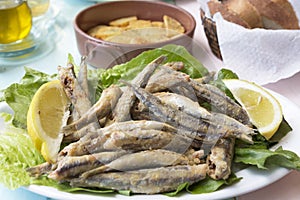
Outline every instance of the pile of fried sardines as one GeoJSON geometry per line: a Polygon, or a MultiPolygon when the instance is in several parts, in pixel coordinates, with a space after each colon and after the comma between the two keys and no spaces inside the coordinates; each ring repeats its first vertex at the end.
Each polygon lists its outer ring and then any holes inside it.
{"type": "Polygon", "coordinates": [[[160,56],[145,67],[131,82],[121,81],[122,87],[112,85],[104,90],[98,101],[92,105],[89,95],[86,64],[83,58],[78,77],[74,76],[74,66],[59,67],[59,77],[67,95],[72,103],[70,120],[62,129],[66,146],[59,152],[56,163],[46,163],[27,169],[32,176],[46,175],[51,179],[69,183],[72,187],[105,188],[119,190],[129,190],[134,193],[153,194],[174,191],[180,184],[187,183],[192,184],[198,182],[208,176],[216,180],[227,179],[231,173],[231,167],[234,150],[235,140],[238,139],[251,144],[255,132],[245,111],[222,91],[216,87],[207,83],[214,77],[214,73],[198,79],[193,79],[181,71],[184,66],[182,62],[162,63],[166,60],[166,56],[160,56]],[[199,106],[206,102],[211,106],[209,110],[199,106]]]}

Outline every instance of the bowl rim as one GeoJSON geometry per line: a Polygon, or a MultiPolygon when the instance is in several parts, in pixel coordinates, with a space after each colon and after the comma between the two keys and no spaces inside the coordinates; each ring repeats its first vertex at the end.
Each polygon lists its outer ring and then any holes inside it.
{"type": "Polygon", "coordinates": [[[98,3],[85,8],[78,13],[76,15],[73,21],[73,26],[76,32],[84,37],[90,41],[99,45],[119,46],[122,47],[143,47],[147,46],[151,47],[151,45],[162,44],[172,43],[172,41],[174,41],[178,40],[178,38],[186,37],[190,37],[189,34],[193,34],[196,28],[196,21],[192,14],[186,10],[182,8],[172,4],[164,2],[158,1],[146,1],[140,0],[138,1],[113,1],[98,3]],[[99,39],[91,36],[84,31],[80,28],[77,22],[80,16],[84,13],[96,8],[96,7],[109,4],[120,4],[118,3],[124,4],[128,3],[147,4],[161,5],[162,6],[170,7],[174,9],[178,10],[184,14],[189,18],[192,23],[192,28],[186,32],[168,40],[153,43],[145,44],[131,44],[112,42],[99,39]]]}

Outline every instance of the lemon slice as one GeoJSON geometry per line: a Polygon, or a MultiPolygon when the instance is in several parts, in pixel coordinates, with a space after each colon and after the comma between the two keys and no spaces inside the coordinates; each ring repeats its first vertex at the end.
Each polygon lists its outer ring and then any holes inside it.
{"type": "Polygon", "coordinates": [[[68,110],[70,103],[59,80],[54,80],[56,81],[51,81],[41,86],[35,94],[30,104],[29,109],[27,115],[27,129],[30,136],[35,146],[41,153],[45,160],[52,163],[56,161],[57,155],[59,151],[63,136],[60,132],[61,127],[66,123],[69,114],[68,110]]]}
{"type": "Polygon", "coordinates": [[[281,123],[283,118],[282,109],[280,104],[267,90],[260,86],[248,81],[235,79],[227,79],[223,81],[227,87],[232,93],[235,98],[247,112],[252,123],[256,126],[258,130],[266,139],[270,139],[278,129],[281,123]]]}

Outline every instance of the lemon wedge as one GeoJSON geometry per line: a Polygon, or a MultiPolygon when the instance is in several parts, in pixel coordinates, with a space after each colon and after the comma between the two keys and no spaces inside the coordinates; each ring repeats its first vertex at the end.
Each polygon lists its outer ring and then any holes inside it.
{"type": "Polygon", "coordinates": [[[60,132],[61,127],[66,123],[69,114],[68,110],[70,103],[59,80],[55,80],[46,83],[41,86],[35,94],[30,104],[29,109],[27,115],[27,129],[30,136],[36,148],[39,150],[46,161],[52,163],[56,161],[58,153],[59,152],[63,136],[60,132]]]}
{"type": "Polygon", "coordinates": [[[278,129],[283,119],[282,109],[280,104],[275,97],[270,94],[267,90],[260,86],[254,83],[245,80],[231,79],[224,79],[223,81],[227,88],[230,90],[234,97],[248,113],[250,120],[257,128],[260,133],[268,140],[273,136],[278,129]]]}

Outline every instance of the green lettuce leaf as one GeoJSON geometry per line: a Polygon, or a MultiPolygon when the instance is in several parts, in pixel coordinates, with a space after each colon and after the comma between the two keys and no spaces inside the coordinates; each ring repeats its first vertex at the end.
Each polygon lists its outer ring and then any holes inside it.
{"type": "Polygon", "coordinates": [[[187,190],[189,186],[189,183],[184,183],[182,184],[181,184],[178,186],[176,191],[165,193],[164,194],[171,197],[177,196],[178,194],[184,190],[187,190]]]}
{"type": "Polygon", "coordinates": [[[291,131],[292,131],[292,128],[283,116],[283,119],[277,131],[276,132],[268,141],[270,144],[276,144],[291,131]]]}
{"type": "Polygon", "coordinates": [[[123,64],[117,65],[110,69],[103,71],[100,75],[99,85],[101,85],[104,89],[112,84],[116,84],[120,79],[127,80],[131,80],[148,64],[158,57],[162,55],[166,55],[168,59],[164,62],[182,61],[187,67],[182,71],[188,74],[193,78],[201,77],[208,74],[208,70],[182,46],[174,45],[166,45],[164,47],[146,51],[142,53],[128,62],[123,64]]]}
{"type": "Polygon", "coordinates": [[[34,166],[44,162],[43,158],[36,150],[29,136],[24,129],[17,128],[11,125],[12,121],[12,116],[8,114],[1,113],[1,116],[4,120],[6,122],[6,126],[4,130],[0,131],[0,182],[5,186],[10,189],[15,189],[21,186],[29,185],[32,179],[26,171],[26,168],[34,166]]]}
{"type": "Polygon", "coordinates": [[[242,163],[250,165],[254,165],[261,169],[267,169],[271,167],[272,166],[283,167],[291,169],[300,170],[300,159],[298,155],[291,151],[287,150],[283,150],[282,147],[280,147],[274,151],[268,149],[240,148],[235,148],[235,155],[234,162],[238,163],[242,163]]]}
{"type": "Polygon", "coordinates": [[[228,69],[222,68],[224,69],[222,69],[219,71],[217,76],[218,80],[229,79],[237,79],[239,78],[237,74],[232,71],[228,69]]]}
{"type": "MultiPolygon", "coordinates": [[[[114,193],[115,191],[116,190],[108,189],[90,188],[72,187],[67,183],[61,183],[51,179],[45,176],[41,176],[41,177],[31,179],[30,184],[47,186],[55,188],[61,191],[68,192],[73,192],[71,193],[80,192],[88,192],[101,194],[108,193],[114,193]]],[[[124,194],[126,193],[124,190],[124,194]]]]}
{"type": "Polygon", "coordinates": [[[195,184],[190,186],[188,189],[189,192],[193,194],[197,194],[210,193],[215,191],[221,188],[222,187],[231,185],[237,182],[243,178],[240,178],[236,176],[236,175],[232,173],[228,179],[224,180],[215,180],[209,177],[205,177],[207,178],[203,180],[198,183],[195,184]]]}
{"type": "Polygon", "coordinates": [[[29,106],[32,98],[35,93],[40,86],[45,83],[49,81],[54,79],[57,75],[49,75],[29,68],[25,68],[25,74],[21,80],[20,83],[15,83],[11,85],[7,88],[4,91],[3,97],[6,102],[14,111],[14,116],[13,123],[16,127],[25,128],[26,128],[26,117],[29,106]]]}
{"type": "Polygon", "coordinates": [[[216,80],[211,81],[210,84],[211,84],[217,87],[224,92],[225,92],[226,95],[233,99],[234,99],[233,95],[232,94],[228,88],[226,86],[222,80],[225,79],[239,79],[239,78],[236,73],[235,73],[228,69],[224,69],[224,68],[220,70],[219,69],[216,80]]]}

